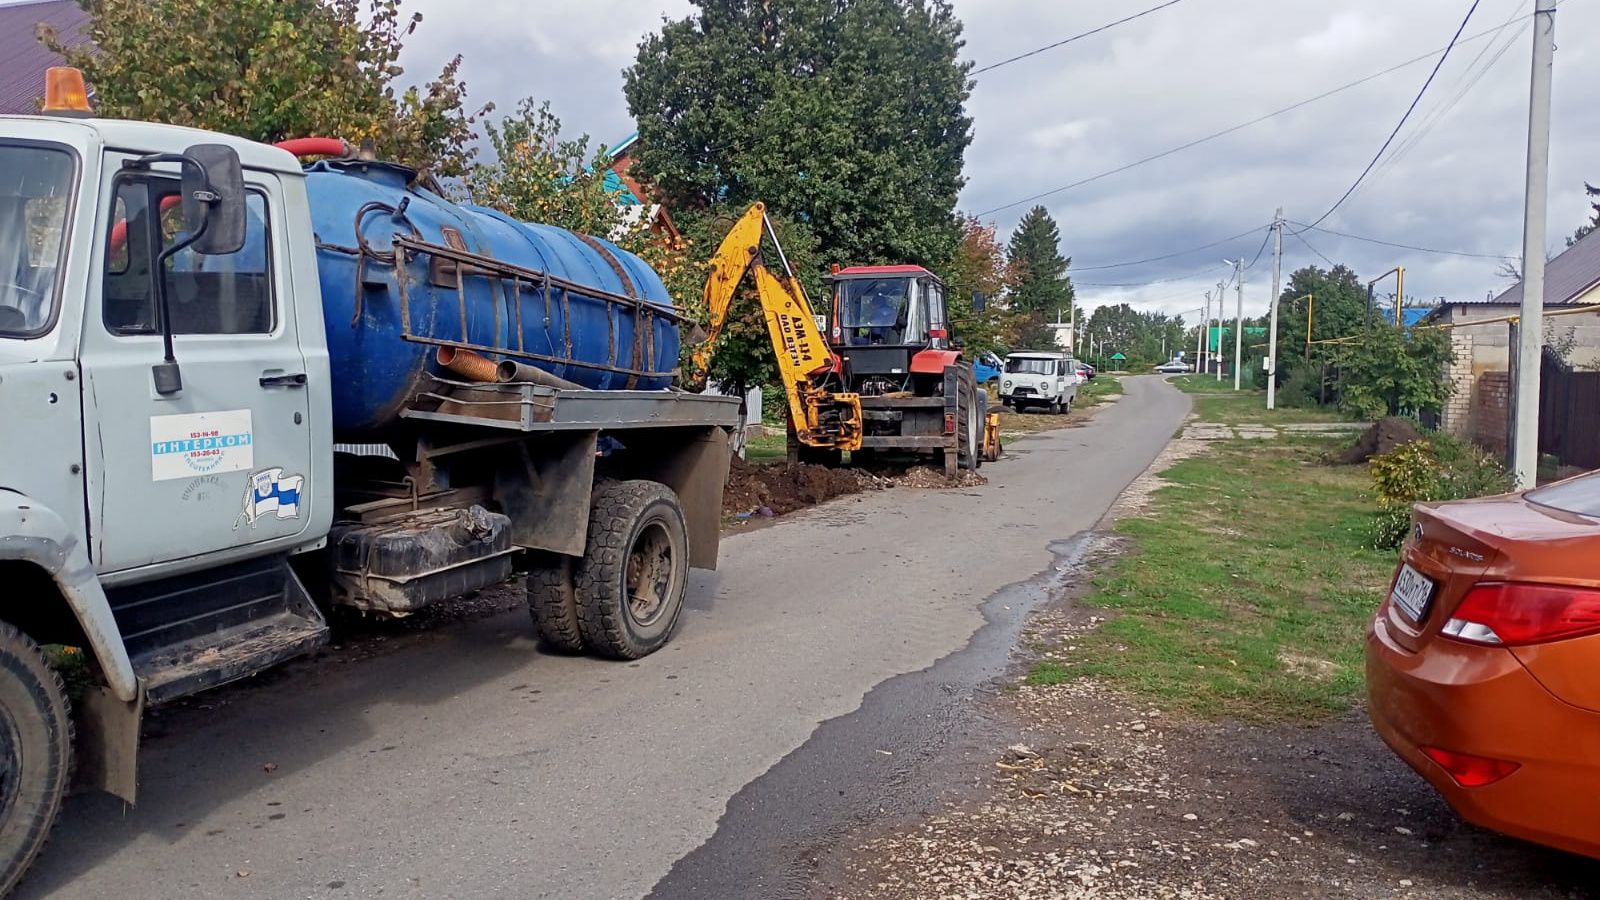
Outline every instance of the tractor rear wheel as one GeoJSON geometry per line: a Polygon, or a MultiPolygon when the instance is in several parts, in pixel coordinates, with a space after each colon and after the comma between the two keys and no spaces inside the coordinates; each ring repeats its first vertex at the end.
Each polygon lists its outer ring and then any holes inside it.
{"type": "Polygon", "coordinates": [[[974,375],[970,368],[963,368],[958,377],[957,420],[958,452],[958,467],[970,471],[981,467],[983,417],[980,412],[974,375]]]}

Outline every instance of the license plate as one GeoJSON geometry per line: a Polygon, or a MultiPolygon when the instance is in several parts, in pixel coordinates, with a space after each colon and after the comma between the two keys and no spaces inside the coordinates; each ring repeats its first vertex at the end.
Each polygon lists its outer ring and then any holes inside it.
{"type": "Polygon", "coordinates": [[[1403,564],[1390,595],[1391,601],[1402,610],[1414,621],[1420,622],[1424,618],[1434,591],[1435,583],[1432,579],[1424,575],[1409,564],[1403,564]]]}

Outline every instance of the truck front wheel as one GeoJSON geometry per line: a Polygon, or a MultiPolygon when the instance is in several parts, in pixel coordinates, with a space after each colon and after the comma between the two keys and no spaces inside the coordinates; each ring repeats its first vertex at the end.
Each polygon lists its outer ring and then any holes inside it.
{"type": "Polygon", "coordinates": [[[48,838],[69,783],[73,746],[73,732],[68,698],[60,677],[50,666],[39,646],[11,625],[0,622],[0,896],[7,895],[19,881],[48,838]]]}
{"type": "Polygon", "coordinates": [[[578,620],[585,645],[598,654],[618,659],[639,659],[659,649],[670,637],[681,612],[688,579],[688,541],[686,525],[677,496],[669,487],[653,481],[631,480],[597,486],[591,512],[585,556],[574,569],[578,620]]]}

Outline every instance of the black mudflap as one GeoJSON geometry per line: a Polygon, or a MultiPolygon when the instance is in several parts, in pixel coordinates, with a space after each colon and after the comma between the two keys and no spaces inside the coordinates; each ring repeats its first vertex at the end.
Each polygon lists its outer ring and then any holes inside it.
{"type": "Polygon", "coordinates": [[[155,705],[250,675],[327,643],[328,627],[284,555],[276,555],[139,585],[108,590],[110,602],[137,675],[144,681],[148,702],[155,705]]]}

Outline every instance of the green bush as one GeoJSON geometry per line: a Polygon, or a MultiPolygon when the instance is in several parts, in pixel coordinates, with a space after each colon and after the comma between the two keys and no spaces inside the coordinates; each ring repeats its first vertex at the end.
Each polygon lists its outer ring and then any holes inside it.
{"type": "Polygon", "coordinates": [[[1301,366],[1293,369],[1278,390],[1277,397],[1278,404],[1287,408],[1314,408],[1320,405],[1322,389],[1321,366],[1301,366]]]}
{"type": "Polygon", "coordinates": [[[1412,505],[1419,502],[1454,500],[1508,492],[1513,488],[1511,475],[1497,458],[1469,443],[1445,434],[1433,433],[1426,439],[1407,443],[1386,454],[1373,457],[1368,464],[1380,510],[1372,526],[1371,544],[1377,549],[1396,549],[1402,544],[1410,527],[1412,505]]]}

